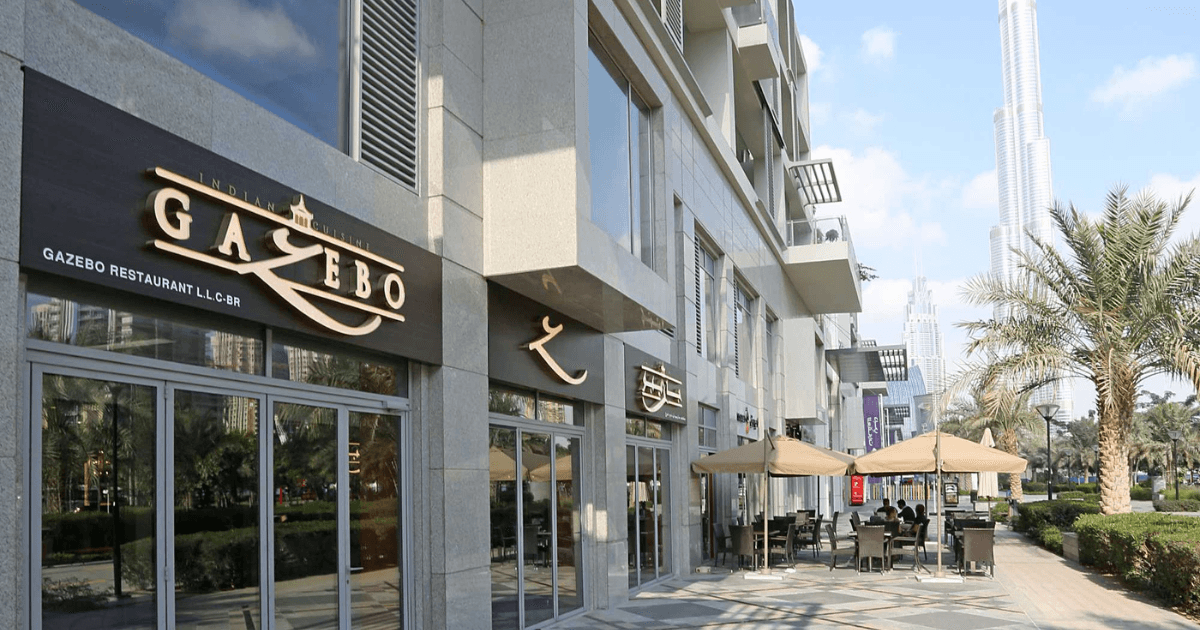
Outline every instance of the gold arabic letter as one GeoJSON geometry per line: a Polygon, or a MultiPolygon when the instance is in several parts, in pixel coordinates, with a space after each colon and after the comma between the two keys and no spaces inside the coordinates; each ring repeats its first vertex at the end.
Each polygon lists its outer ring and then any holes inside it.
{"type": "Polygon", "coordinates": [[[526,345],[529,349],[537,352],[556,375],[566,383],[574,385],[578,385],[584,382],[587,376],[587,370],[580,371],[573,377],[568,374],[545,349],[544,345],[562,331],[564,325],[550,326],[549,316],[543,316],[542,327],[548,334],[526,345]]]}

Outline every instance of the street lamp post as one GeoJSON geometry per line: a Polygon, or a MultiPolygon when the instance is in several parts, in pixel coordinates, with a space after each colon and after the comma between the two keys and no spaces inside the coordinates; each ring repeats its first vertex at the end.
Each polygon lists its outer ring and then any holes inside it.
{"type": "Polygon", "coordinates": [[[1176,449],[1178,440],[1183,436],[1180,430],[1169,430],[1168,435],[1172,441],[1172,456],[1171,461],[1172,471],[1175,482],[1175,500],[1179,501],[1179,484],[1176,449]]]}
{"type": "Polygon", "coordinates": [[[1094,447],[1094,452],[1095,470],[1097,482],[1097,489],[1101,484],[1100,472],[1099,457],[1099,450],[1098,445],[1094,447]]]}
{"type": "Polygon", "coordinates": [[[1037,412],[1045,419],[1047,426],[1047,500],[1053,500],[1052,487],[1053,471],[1052,467],[1051,450],[1051,422],[1055,413],[1059,410],[1059,406],[1052,403],[1046,403],[1036,406],[1037,412]]]}

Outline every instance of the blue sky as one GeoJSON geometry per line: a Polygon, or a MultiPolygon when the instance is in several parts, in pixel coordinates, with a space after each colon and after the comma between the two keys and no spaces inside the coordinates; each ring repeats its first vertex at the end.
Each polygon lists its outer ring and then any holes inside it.
{"type": "MultiPolygon", "coordinates": [[[[798,25],[811,71],[810,96],[813,157],[834,157],[845,202],[818,207],[818,216],[848,215],[858,260],[875,268],[881,277],[864,285],[863,334],[883,344],[900,343],[905,297],[918,266],[931,281],[945,339],[948,371],[953,372],[966,336],[953,323],[986,316],[988,311],[963,305],[958,289],[966,279],[988,271],[988,230],[998,222],[992,114],[1003,104],[997,2],[978,1],[924,2],[797,3],[798,25]]],[[[1046,136],[1050,139],[1055,198],[1090,212],[1098,212],[1106,192],[1117,182],[1138,190],[1148,186],[1172,198],[1200,185],[1200,49],[1196,36],[1200,21],[1200,7],[1138,3],[1056,1],[1038,3],[1043,108],[1046,136]]],[[[1095,406],[1091,386],[1076,384],[1075,413],[1079,416],[1095,406]]],[[[1184,219],[1187,233],[1200,231],[1200,198],[1184,219]]],[[[1191,394],[1191,385],[1154,380],[1149,388],[1191,394]]]]}

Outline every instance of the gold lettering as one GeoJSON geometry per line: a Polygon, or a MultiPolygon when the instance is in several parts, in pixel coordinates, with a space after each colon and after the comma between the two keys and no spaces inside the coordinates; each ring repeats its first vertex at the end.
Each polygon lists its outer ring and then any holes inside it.
{"type": "Polygon", "coordinates": [[[228,194],[235,197],[237,196],[237,192],[236,188],[232,185],[228,185],[228,194]]]}
{"type": "Polygon", "coordinates": [[[238,258],[243,261],[250,261],[251,259],[247,251],[240,221],[236,213],[231,212],[225,214],[220,230],[220,241],[216,245],[216,249],[219,253],[229,256],[233,255],[233,246],[236,245],[238,250],[238,258]]]}
{"type": "Polygon", "coordinates": [[[211,179],[213,180],[210,180],[210,187],[211,187],[218,190],[221,188],[220,181],[215,179],[211,179]]]}
{"type": "Polygon", "coordinates": [[[366,299],[370,297],[372,290],[370,282],[370,271],[368,265],[364,262],[355,259],[354,264],[356,271],[356,288],[354,295],[361,299],[366,299]]]}
{"type": "Polygon", "coordinates": [[[385,301],[390,308],[397,310],[401,308],[405,301],[406,296],[404,286],[401,278],[395,273],[389,273],[382,277],[380,284],[380,288],[383,292],[385,301]]]}
{"type": "Polygon", "coordinates": [[[332,289],[336,290],[340,287],[339,271],[340,273],[339,260],[339,252],[329,248],[324,248],[325,258],[325,274],[324,285],[332,289]]]}
{"type": "Polygon", "coordinates": [[[193,218],[187,213],[190,205],[190,198],[184,193],[174,188],[167,187],[153,191],[148,197],[146,203],[147,208],[153,211],[157,224],[167,237],[179,240],[187,240],[190,236],[190,225],[193,218]],[[171,213],[167,213],[167,205],[169,201],[174,201],[179,204],[181,210],[171,213]],[[178,225],[172,224],[172,219],[176,220],[178,225]]]}

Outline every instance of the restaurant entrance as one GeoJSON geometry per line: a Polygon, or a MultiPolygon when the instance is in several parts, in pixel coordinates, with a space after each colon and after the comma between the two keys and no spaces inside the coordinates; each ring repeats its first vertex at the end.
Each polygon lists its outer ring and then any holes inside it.
{"type": "Polygon", "coordinates": [[[404,626],[405,554],[403,453],[406,403],[399,399],[312,387],[292,387],[259,377],[226,378],[137,361],[73,356],[30,348],[29,443],[35,474],[30,481],[31,583],[42,585],[30,591],[33,627],[148,628],[239,626],[256,628],[404,626]]]}

